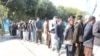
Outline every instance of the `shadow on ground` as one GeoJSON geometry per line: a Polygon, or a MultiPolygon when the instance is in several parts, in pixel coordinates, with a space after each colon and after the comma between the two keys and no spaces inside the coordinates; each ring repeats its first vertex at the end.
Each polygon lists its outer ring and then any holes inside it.
{"type": "Polygon", "coordinates": [[[0,42],[5,42],[6,41],[18,39],[20,40],[21,39],[13,36],[3,36],[1,37],[0,38],[0,42]]]}

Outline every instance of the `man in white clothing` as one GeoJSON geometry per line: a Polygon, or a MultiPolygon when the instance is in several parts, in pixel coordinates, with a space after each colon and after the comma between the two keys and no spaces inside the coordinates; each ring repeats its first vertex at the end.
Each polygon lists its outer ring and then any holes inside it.
{"type": "Polygon", "coordinates": [[[54,16],[52,21],[51,19],[49,22],[49,29],[51,36],[51,45],[53,52],[55,49],[56,45],[56,41],[55,36],[56,38],[55,30],[57,23],[57,16],[54,16]]]}

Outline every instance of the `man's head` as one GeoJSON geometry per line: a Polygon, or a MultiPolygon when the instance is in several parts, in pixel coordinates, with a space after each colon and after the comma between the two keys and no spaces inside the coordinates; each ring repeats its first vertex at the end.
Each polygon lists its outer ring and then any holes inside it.
{"type": "Polygon", "coordinates": [[[34,23],[34,20],[32,20],[31,23],[34,23]]]}
{"type": "Polygon", "coordinates": [[[39,15],[37,18],[37,21],[41,20],[40,19],[39,15]]]}
{"type": "Polygon", "coordinates": [[[74,23],[75,16],[70,16],[68,19],[68,23],[71,25],[75,24],[74,23]]]}
{"type": "Polygon", "coordinates": [[[57,21],[58,17],[56,16],[54,16],[53,19],[53,21],[57,21]]]}
{"type": "Polygon", "coordinates": [[[77,18],[78,22],[82,22],[82,15],[78,15],[77,18]]]}
{"type": "Polygon", "coordinates": [[[69,16],[69,18],[71,18],[75,19],[76,17],[73,15],[69,16]]]}
{"type": "Polygon", "coordinates": [[[50,20],[46,17],[45,20],[47,22],[50,20]]]}
{"type": "Polygon", "coordinates": [[[93,25],[95,22],[95,17],[94,16],[90,16],[89,19],[89,23],[90,21],[93,25]]]}
{"type": "Polygon", "coordinates": [[[60,16],[58,19],[58,24],[61,24],[62,22],[62,18],[60,16]]]}

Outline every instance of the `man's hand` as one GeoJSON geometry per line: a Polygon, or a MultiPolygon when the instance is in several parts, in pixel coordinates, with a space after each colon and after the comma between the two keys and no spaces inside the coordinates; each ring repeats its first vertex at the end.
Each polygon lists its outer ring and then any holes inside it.
{"type": "Polygon", "coordinates": [[[78,47],[78,43],[75,43],[75,46],[78,47]]]}
{"type": "Polygon", "coordinates": [[[43,30],[39,29],[40,32],[43,30]]]}

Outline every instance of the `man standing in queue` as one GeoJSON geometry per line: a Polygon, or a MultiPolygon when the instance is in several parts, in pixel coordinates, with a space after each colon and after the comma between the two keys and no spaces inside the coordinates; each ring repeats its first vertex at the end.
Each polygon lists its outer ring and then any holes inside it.
{"type": "Polygon", "coordinates": [[[73,41],[72,43],[73,39],[74,27],[74,23],[75,15],[74,17],[73,15],[69,17],[68,20],[68,24],[65,29],[64,35],[65,41],[64,41],[66,45],[66,56],[74,56],[73,47],[73,41]]]}
{"type": "Polygon", "coordinates": [[[36,43],[38,43],[39,39],[41,44],[42,44],[42,25],[39,17],[37,17],[36,26],[35,24],[36,28],[36,43]]]}
{"type": "Polygon", "coordinates": [[[73,37],[74,48],[75,46],[74,51],[74,55],[77,56],[83,56],[83,39],[84,27],[82,20],[82,15],[78,15],[77,18],[77,24],[75,25],[73,37]]]}
{"type": "Polygon", "coordinates": [[[56,44],[58,45],[56,45],[58,56],[60,56],[60,52],[61,46],[63,43],[63,31],[62,22],[62,18],[59,17],[58,20],[56,28],[56,37],[57,43],[56,44]]]}

